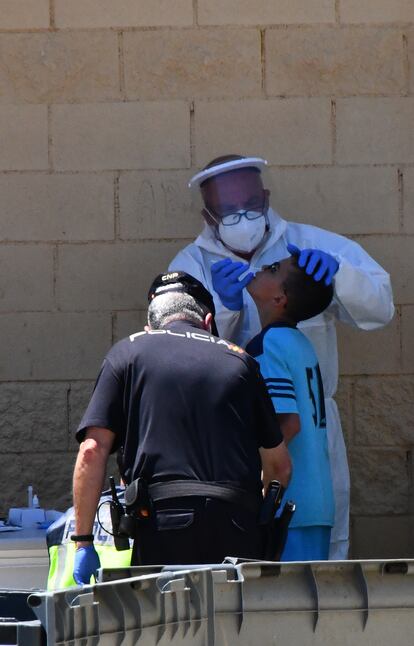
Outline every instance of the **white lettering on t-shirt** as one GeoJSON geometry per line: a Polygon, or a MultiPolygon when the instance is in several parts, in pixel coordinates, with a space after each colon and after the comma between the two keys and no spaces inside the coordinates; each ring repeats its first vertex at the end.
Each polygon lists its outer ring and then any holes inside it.
{"type": "Polygon", "coordinates": [[[201,341],[214,343],[218,345],[224,345],[231,350],[244,355],[244,350],[232,343],[223,339],[215,338],[207,333],[186,331],[187,332],[176,332],[169,329],[155,329],[151,330],[141,331],[130,335],[129,339],[132,342],[139,337],[146,334],[150,335],[163,334],[168,334],[173,336],[201,341]]]}
{"type": "Polygon", "coordinates": [[[210,337],[211,336],[200,333],[193,332],[195,333],[191,333],[191,338],[198,340],[210,342],[210,337]]]}
{"type": "Polygon", "coordinates": [[[225,340],[224,339],[220,339],[216,342],[218,345],[223,344],[227,346],[225,347],[231,348],[231,344],[225,340]]]}
{"type": "Polygon", "coordinates": [[[185,338],[185,333],[173,332],[173,331],[169,329],[165,331],[169,334],[173,336],[176,336],[185,338]]]}

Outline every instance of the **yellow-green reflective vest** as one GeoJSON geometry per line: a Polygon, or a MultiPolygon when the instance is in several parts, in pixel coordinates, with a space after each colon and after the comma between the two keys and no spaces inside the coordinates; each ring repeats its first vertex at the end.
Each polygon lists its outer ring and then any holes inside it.
{"type": "MultiPolygon", "coordinates": [[[[70,536],[75,532],[74,508],[72,507],[48,528],[46,538],[49,554],[49,569],[47,585],[48,591],[77,585],[73,578],[73,573],[76,544],[70,540],[70,536]]],[[[130,541],[130,550],[116,551],[112,534],[112,527],[109,504],[101,504],[111,501],[111,493],[106,491],[101,494],[99,510],[95,518],[93,529],[95,548],[99,556],[102,568],[129,567],[131,563],[132,549],[132,541],[130,541]]],[[[124,503],[124,488],[117,487],[118,499],[124,503]]]]}
{"type": "MultiPolygon", "coordinates": [[[[74,542],[58,545],[54,545],[49,548],[49,556],[50,562],[47,586],[47,590],[54,590],[77,585],[73,578],[74,558],[75,556],[76,546],[74,542]]],[[[117,551],[114,545],[102,545],[96,544],[95,548],[99,556],[102,568],[106,568],[129,567],[131,563],[132,549],[121,551],[117,551]]]]}

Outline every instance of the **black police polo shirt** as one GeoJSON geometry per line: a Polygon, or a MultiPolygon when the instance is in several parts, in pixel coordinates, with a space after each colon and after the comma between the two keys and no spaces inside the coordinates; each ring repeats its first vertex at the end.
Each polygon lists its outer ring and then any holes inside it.
{"type": "Polygon", "coordinates": [[[261,464],[258,447],[270,448],[278,446],[282,438],[277,418],[256,361],[238,346],[214,336],[186,321],[175,321],[162,329],[138,332],[114,345],[104,360],[92,397],[77,432],[77,440],[82,442],[87,428],[93,426],[107,428],[115,434],[114,450],[123,446],[123,475],[127,484],[140,475],[153,482],[170,479],[192,479],[220,482],[232,482],[249,491],[256,492],[261,486],[260,476],[261,464]]]}

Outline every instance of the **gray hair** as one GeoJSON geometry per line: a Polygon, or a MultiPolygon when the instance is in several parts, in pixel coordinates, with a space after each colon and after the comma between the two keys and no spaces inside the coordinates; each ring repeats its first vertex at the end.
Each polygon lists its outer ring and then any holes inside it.
{"type": "Polygon", "coordinates": [[[181,292],[166,292],[155,297],[149,305],[148,312],[148,323],[151,329],[159,329],[171,322],[177,320],[183,320],[190,321],[201,327],[207,312],[205,308],[197,302],[195,298],[186,293],[181,292]]]}

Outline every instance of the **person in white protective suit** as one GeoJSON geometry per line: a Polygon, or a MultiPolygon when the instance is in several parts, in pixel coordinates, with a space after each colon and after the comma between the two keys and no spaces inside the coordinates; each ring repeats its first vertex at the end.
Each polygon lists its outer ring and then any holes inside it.
{"type": "Polygon", "coordinates": [[[331,536],[329,559],[347,559],[349,543],[349,500],[350,484],[346,451],[337,407],[334,398],[338,381],[338,359],[335,320],[339,320],[364,330],[372,330],[385,325],[392,319],[394,310],[390,277],[358,244],[342,236],[311,225],[285,221],[269,204],[270,192],[263,184],[262,171],[268,162],[260,158],[229,155],[214,160],[192,178],[189,187],[201,192],[204,229],[195,241],[180,251],[170,264],[169,269],[185,271],[201,281],[214,296],[216,311],[216,321],[220,336],[245,346],[250,339],[260,332],[261,326],[256,306],[245,288],[255,273],[263,266],[285,258],[292,252],[299,253],[299,264],[316,279],[334,283],[334,298],[328,309],[318,316],[298,325],[313,344],[319,360],[326,399],[328,439],[335,501],[335,523],[331,536]]]}

